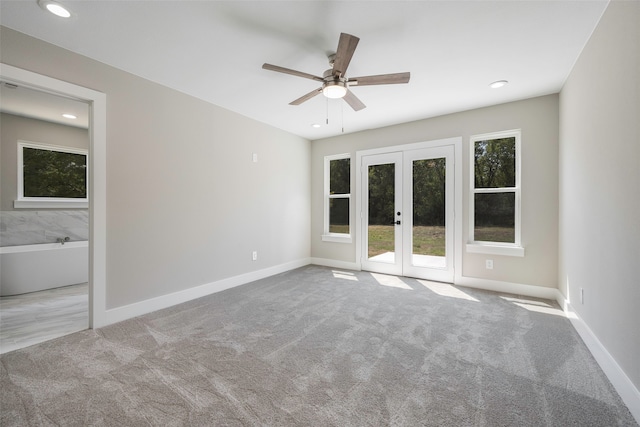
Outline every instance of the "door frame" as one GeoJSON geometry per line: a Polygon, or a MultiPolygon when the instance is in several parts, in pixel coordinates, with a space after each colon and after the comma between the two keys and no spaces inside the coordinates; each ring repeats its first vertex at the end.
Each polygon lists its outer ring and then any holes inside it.
{"type": "Polygon", "coordinates": [[[454,274],[454,283],[458,283],[462,276],[462,249],[463,245],[462,232],[463,223],[462,218],[463,197],[462,160],[462,137],[448,138],[379,148],[356,151],[356,225],[355,229],[356,257],[356,265],[358,269],[362,270],[363,248],[364,238],[362,230],[363,218],[362,191],[363,186],[362,169],[362,157],[372,155],[400,152],[404,155],[404,151],[433,148],[447,146],[452,146],[454,151],[454,159],[453,163],[454,171],[454,192],[453,199],[454,203],[453,246],[452,250],[454,274]]]}
{"type": "Polygon", "coordinates": [[[98,328],[107,324],[106,319],[106,94],[87,88],[6,64],[0,62],[0,79],[4,82],[8,82],[32,89],[88,103],[89,110],[89,244],[89,328],[98,328]]]}

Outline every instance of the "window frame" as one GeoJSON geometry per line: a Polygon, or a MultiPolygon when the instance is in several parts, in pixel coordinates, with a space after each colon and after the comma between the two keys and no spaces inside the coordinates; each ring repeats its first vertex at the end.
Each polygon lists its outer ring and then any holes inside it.
{"type": "Polygon", "coordinates": [[[469,219],[469,240],[466,246],[467,252],[498,255],[515,256],[523,257],[525,252],[521,239],[521,129],[510,130],[474,135],[470,136],[470,162],[469,219]],[[504,138],[515,138],[515,187],[475,188],[475,143],[480,141],[504,138]],[[475,230],[475,194],[497,194],[500,193],[513,193],[515,198],[514,215],[514,243],[486,241],[476,241],[474,236],[475,230]]]}
{"type": "Polygon", "coordinates": [[[14,202],[14,208],[82,208],[88,208],[89,190],[89,153],[88,149],[60,146],[49,144],[18,140],[17,147],[17,198],[14,202]],[[86,166],[85,170],[86,178],[86,198],[68,198],[46,197],[24,197],[24,157],[23,152],[24,148],[38,149],[65,153],[85,155],[86,161],[86,166]]]}
{"type": "Polygon", "coordinates": [[[352,215],[352,205],[351,188],[352,190],[351,179],[352,159],[351,153],[344,153],[340,154],[330,155],[324,157],[324,218],[322,241],[341,243],[352,243],[353,224],[351,219],[352,215]],[[350,165],[349,193],[339,194],[330,194],[330,169],[331,161],[349,159],[350,165]],[[349,233],[338,233],[330,232],[330,200],[339,198],[344,199],[348,199],[349,209],[349,233]]]}

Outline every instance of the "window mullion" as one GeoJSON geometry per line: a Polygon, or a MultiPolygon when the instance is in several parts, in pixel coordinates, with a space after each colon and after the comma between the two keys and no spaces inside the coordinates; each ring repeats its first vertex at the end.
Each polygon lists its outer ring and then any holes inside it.
{"type": "Polygon", "coordinates": [[[518,187],[505,187],[503,188],[475,188],[472,190],[476,193],[508,193],[510,192],[515,193],[518,189],[518,187]]]}

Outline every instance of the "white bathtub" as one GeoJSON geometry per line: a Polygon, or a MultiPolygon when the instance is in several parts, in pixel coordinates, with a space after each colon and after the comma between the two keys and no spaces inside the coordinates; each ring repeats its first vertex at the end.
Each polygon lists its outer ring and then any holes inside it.
{"type": "Polygon", "coordinates": [[[88,282],[88,241],[78,242],[54,243],[20,246],[0,247],[0,296],[14,295],[54,288],[88,282]]]}

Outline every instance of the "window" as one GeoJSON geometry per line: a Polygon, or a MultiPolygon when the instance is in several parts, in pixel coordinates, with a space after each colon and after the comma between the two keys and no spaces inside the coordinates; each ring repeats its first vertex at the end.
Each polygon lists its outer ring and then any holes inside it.
{"type": "Polygon", "coordinates": [[[14,203],[14,208],[84,208],[88,207],[87,185],[88,181],[88,154],[87,150],[18,141],[18,198],[14,203]]]}
{"type": "Polygon", "coordinates": [[[520,129],[502,132],[471,136],[471,161],[470,242],[466,247],[469,252],[524,256],[524,250],[521,246],[520,237],[520,129]]]}
{"type": "Polygon", "coordinates": [[[350,154],[341,154],[326,157],[324,166],[325,174],[325,207],[323,240],[327,241],[351,243],[350,212],[351,199],[350,190],[350,154]]]}

